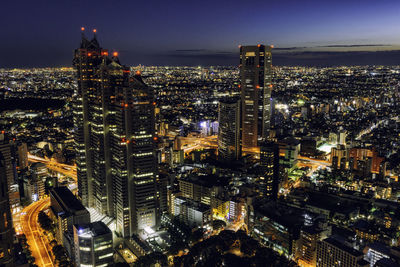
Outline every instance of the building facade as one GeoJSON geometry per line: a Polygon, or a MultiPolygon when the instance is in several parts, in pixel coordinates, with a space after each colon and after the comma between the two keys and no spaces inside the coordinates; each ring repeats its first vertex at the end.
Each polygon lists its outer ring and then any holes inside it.
{"type": "Polygon", "coordinates": [[[74,233],[74,246],[75,258],[76,266],[81,267],[91,266],[95,267],[96,266],[100,267],[114,266],[113,251],[113,245],[112,232],[103,222],[99,221],[88,224],[75,224],[73,229],[74,233]]]}
{"type": "Polygon", "coordinates": [[[238,160],[241,155],[240,134],[240,123],[241,119],[240,106],[240,100],[236,98],[232,98],[228,99],[224,99],[219,102],[218,112],[218,121],[219,125],[218,136],[218,159],[222,161],[227,161],[238,160]]]}
{"type": "Polygon", "coordinates": [[[90,207],[94,207],[98,212],[115,218],[117,229],[123,236],[129,236],[147,227],[157,226],[159,222],[159,181],[157,161],[155,151],[158,138],[155,134],[155,106],[153,89],[144,83],[138,71],[132,75],[128,67],[121,65],[117,53],[113,53],[112,57],[108,57],[108,51],[101,48],[95,36],[91,41],[82,36],[81,47],[75,51],[74,64],[78,73],[78,87],[75,97],[75,142],[77,157],[77,170],[79,195],[84,205],[90,207]]]}
{"type": "Polygon", "coordinates": [[[73,224],[85,224],[90,223],[90,215],[88,211],[81,203],[72,193],[67,187],[57,187],[50,190],[50,198],[51,206],[50,208],[53,219],[56,223],[56,237],[57,241],[65,247],[71,256],[73,256],[73,224]]]}
{"type": "Polygon", "coordinates": [[[279,147],[278,143],[266,141],[261,143],[260,148],[260,165],[262,168],[263,175],[260,178],[259,186],[260,186],[259,192],[261,196],[266,197],[272,199],[277,199],[280,180],[279,171],[279,147]]]}
{"type": "Polygon", "coordinates": [[[0,224],[0,266],[4,266],[9,267],[13,266],[13,255],[12,251],[13,245],[13,231],[12,220],[9,201],[8,193],[7,178],[7,172],[5,159],[0,151],[0,213],[1,217],[0,224]]]}
{"type": "Polygon", "coordinates": [[[330,237],[318,242],[317,247],[317,259],[316,266],[321,267],[331,267],[335,266],[350,267],[366,267],[370,264],[363,259],[363,253],[360,252],[330,237]]]}
{"type": "Polygon", "coordinates": [[[258,138],[267,138],[269,135],[270,125],[271,103],[272,75],[272,59],[271,52],[272,46],[258,45],[254,46],[240,46],[240,76],[242,119],[242,142],[243,150],[248,149],[253,149],[258,146],[258,138]]]}

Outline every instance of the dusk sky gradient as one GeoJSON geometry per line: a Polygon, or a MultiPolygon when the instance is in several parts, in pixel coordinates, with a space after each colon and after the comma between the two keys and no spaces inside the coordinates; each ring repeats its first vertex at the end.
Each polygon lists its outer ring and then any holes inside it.
{"type": "Polygon", "coordinates": [[[274,52],[274,64],[307,64],[316,65],[314,61],[301,60],[304,56],[313,59],[322,55],[331,60],[333,64],[343,64],[337,61],[337,55],[343,56],[343,51],[352,50],[351,56],[361,55],[367,64],[378,64],[386,58],[395,62],[400,62],[400,1],[396,0],[353,0],[343,1],[306,0],[222,1],[183,1],[179,0],[161,1],[157,0],[139,1],[81,1],[75,0],[65,1],[13,1],[7,0],[1,3],[0,30],[0,67],[24,67],[67,66],[71,65],[73,50],[78,46],[80,39],[80,29],[83,25],[87,30],[87,35],[92,36],[91,29],[96,28],[98,32],[98,38],[104,48],[120,52],[121,61],[127,65],[143,64],[148,65],[208,65],[212,64],[229,65],[237,63],[238,44],[273,44],[277,48],[274,52]],[[379,46],[345,47],[320,47],[334,45],[381,45],[379,46]],[[377,50],[394,50],[396,51],[372,52],[377,50]],[[280,50],[291,47],[297,47],[291,50],[280,50]]]}

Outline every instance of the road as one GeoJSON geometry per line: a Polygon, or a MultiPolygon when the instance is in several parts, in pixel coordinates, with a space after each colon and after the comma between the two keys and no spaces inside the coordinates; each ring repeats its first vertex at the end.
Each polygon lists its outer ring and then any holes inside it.
{"type": "Polygon", "coordinates": [[[387,123],[390,120],[394,120],[398,121],[399,120],[399,116],[394,116],[386,119],[382,119],[377,122],[377,123],[371,125],[365,129],[363,130],[357,135],[356,140],[361,140],[361,139],[364,135],[368,134],[373,130],[379,126],[383,123],[387,123]]]}
{"type": "Polygon", "coordinates": [[[62,174],[73,179],[77,182],[77,179],[76,166],[55,162],[57,161],[50,160],[36,156],[32,155],[28,153],[28,160],[31,162],[41,162],[46,164],[47,168],[54,171],[62,174]]]}
{"type": "Polygon", "coordinates": [[[47,208],[50,204],[50,199],[46,198],[33,203],[23,209],[22,214],[22,218],[21,222],[23,233],[25,234],[28,243],[32,252],[32,255],[35,259],[35,263],[40,267],[54,266],[47,242],[46,238],[42,236],[41,228],[38,223],[38,216],[39,212],[47,208]]]}

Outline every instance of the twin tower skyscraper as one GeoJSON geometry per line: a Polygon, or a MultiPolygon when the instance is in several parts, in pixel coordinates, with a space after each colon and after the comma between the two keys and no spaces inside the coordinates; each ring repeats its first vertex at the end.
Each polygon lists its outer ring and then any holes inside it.
{"type": "Polygon", "coordinates": [[[95,208],[100,213],[115,218],[117,231],[126,237],[139,233],[146,228],[158,226],[160,219],[159,203],[160,193],[158,178],[158,168],[155,150],[157,138],[155,131],[155,106],[153,89],[144,83],[139,72],[131,74],[129,68],[121,64],[116,51],[110,56],[108,51],[100,47],[94,29],[94,37],[90,40],[86,38],[82,27],[82,40],[79,48],[75,50],[73,64],[77,71],[77,78],[78,84],[73,105],[75,146],[79,196],[83,204],[87,207],[95,208]]]}
{"type": "MultiPolygon", "coordinates": [[[[102,48],[97,40],[95,29],[93,39],[86,39],[83,27],[80,47],[75,50],[73,64],[77,71],[77,89],[75,93],[73,105],[74,125],[74,137],[78,183],[78,194],[83,204],[87,207],[96,209],[99,213],[115,218],[117,231],[126,238],[150,227],[158,227],[160,220],[160,195],[163,191],[159,180],[156,153],[155,112],[155,99],[153,89],[144,83],[139,72],[131,73],[130,68],[121,64],[116,51],[110,56],[108,50],[102,48]]],[[[270,122],[270,102],[272,84],[271,57],[271,47],[258,45],[240,47],[241,110],[240,119],[228,119],[224,125],[220,124],[220,133],[225,134],[224,138],[219,138],[219,152],[225,146],[230,149],[232,140],[240,135],[240,141],[235,144],[250,152],[258,146],[259,139],[265,139],[269,136],[270,122]],[[241,129],[240,133],[232,133],[230,125],[231,121],[235,122],[235,129],[241,129]]],[[[228,107],[225,112],[231,112],[228,107]]]]}

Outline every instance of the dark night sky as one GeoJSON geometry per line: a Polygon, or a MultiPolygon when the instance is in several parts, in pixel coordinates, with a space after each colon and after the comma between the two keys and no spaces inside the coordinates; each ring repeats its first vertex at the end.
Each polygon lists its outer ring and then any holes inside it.
{"type": "Polygon", "coordinates": [[[70,0],[21,0],[15,1],[7,0],[1,2],[0,29],[0,67],[67,66],[71,64],[72,52],[79,43],[81,26],[86,27],[89,36],[93,28],[98,29],[98,38],[105,49],[120,51],[120,60],[127,65],[143,64],[148,65],[226,65],[237,64],[238,45],[263,43],[275,45],[274,64],[283,65],[389,64],[400,64],[400,0],[394,0],[272,0],[255,1],[251,0],[232,1],[209,0],[198,1],[190,0],[183,1],[179,0],[162,1],[158,0],[137,1],[131,0],[98,1],[70,0]]]}

